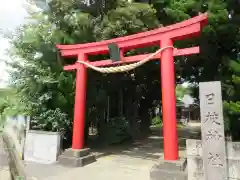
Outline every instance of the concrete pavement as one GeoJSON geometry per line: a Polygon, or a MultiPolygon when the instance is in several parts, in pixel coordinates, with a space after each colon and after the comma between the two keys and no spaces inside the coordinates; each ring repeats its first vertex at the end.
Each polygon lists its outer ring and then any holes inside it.
{"type": "MultiPolygon", "coordinates": [[[[159,129],[157,129],[155,133],[147,138],[147,139],[136,142],[130,147],[125,147],[121,148],[111,149],[98,150],[93,153],[98,154],[104,151],[103,156],[99,157],[95,163],[88,165],[84,167],[74,168],[65,167],[58,164],[53,164],[49,165],[39,164],[31,162],[25,162],[25,169],[27,173],[28,177],[35,177],[36,180],[64,180],[69,179],[106,180],[113,180],[111,179],[120,180],[131,180],[135,179],[140,180],[150,180],[150,170],[152,167],[163,154],[163,137],[159,136],[159,129]]],[[[183,132],[179,132],[179,152],[181,157],[185,157],[185,141],[186,137],[190,137],[194,138],[197,136],[200,129],[198,124],[193,124],[194,127],[186,128],[183,132]],[[186,131],[189,133],[182,133],[186,131]]]]}
{"type": "Polygon", "coordinates": [[[134,179],[143,180],[149,180],[149,171],[155,161],[149,160],[143,160],[136,158],[125,157],[123,156],[110,155],[110,156],[99,158],[95,163],[85,166],[86,167],[72,168],[64,167],[58,164],[54,165],[43,165],[30,163],[28,167],[28,173],[31,167],[33,172],[36,168],[43,171],[39,171],[34,173],[38,180],[56,180],[75,179],[79,179],[96,180],[94,179],[103,180],[113,180],[111,179],[120,180],[130,180],[134,179]]]}
{"type": "MultiPolygon", "coordinates": [[[[29,177],[34,177],[38,180],[55,180],[76,179],[81,179],[81,178],[89,180],[113,180],[111,179],[120,180],[130,180],[134,179],[143,180],[149,180],[150,176],[150,170],[152,167],[163,154],[160,147],[160,137],[152,136],[145,140],[141,142],[137,142],[133,147],[121,149],[115,151],[113,150],[109,153],[98,158],[96,162],[83,167],[73,168],[65,167],[58,164],[51,165],[47,165],[39,164],[31,162],[25,162],[25,169],[29,177]]],[[[185,152],[181,150],[179,155],[184,156],[185,152]]]]}

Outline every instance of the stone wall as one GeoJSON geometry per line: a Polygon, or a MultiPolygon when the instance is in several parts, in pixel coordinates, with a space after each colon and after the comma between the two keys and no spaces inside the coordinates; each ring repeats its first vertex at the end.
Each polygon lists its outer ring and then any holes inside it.
{"type": "Polygon", "coordinates": [[[14,143],[14,145],[21,159],[22,157],[24,148],[25,140],[26,130],[27,122],[29,118],[30,117],[27,117],[19,115],[20,116],[12,117],[6,117],[6,120],[4,126],[4,131],[7,135],[11,137],[14,143]]]}
{"type": "Polygon", "coordinates": [[[27,131],[24,149],[24,160],[29,161],[37,162],[39,163],[48,164],[55,163],[60,153],[61,145],[61,137],[60,133],[54,132],[39,131],[29,130],[31,131],[27,131]]]}
{"type": "MultiPolygon", "coordinates": [[[[186,142],[187,152],[188,180],[204,180],[203,166],[203,162],[202,157],[203,156],[202,151],[202,144],[201,140],[188,139],[186,142]]],[[[228,180],[240,180],[240,142],[226,142],[227,165],[228,171],[228,180]]],[[[208,147],[211,148],[216,148],[214,147],[208,147]]]]}
{"type": "Polygon", "coordinates": [[[19,116],[11,117],[6,117],[6,120],[4,124],[4,130],[3,128],[4,134],[5,134],[10,137],[13,142],[14,147],[20,159],[23,159],[27,161],[31,161],[50,164],[49,163],[57,162],[57,158],[60,153],[61,141],[61,137],[60,133],[55,132],[37,131],[29,130],[30,117],[29,117],[18,115],[19,116]]]}
{"type": "MultiPolygon", "coordinates": [[[[26,179],[26,174],[25,172],[23,163],[19,156],[19,153],[12,138],[7,134],[6,133],[2,133],[1,135],[3,139],[3,145],[5,149],[8,156],[8,159],[9,169],[11,173],[12,179],[16,180],[19,179],[26,179]]],[[[0,178],[1,180],[1,176],[0,178]]]]}

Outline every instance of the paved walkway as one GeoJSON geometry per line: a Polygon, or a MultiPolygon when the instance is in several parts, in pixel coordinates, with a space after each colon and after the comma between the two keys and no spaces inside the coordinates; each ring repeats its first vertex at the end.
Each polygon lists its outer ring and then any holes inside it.
{"type": "Polygon", "coordinates": [[[56,180],[75,179],[79,179],[81,178],[89,180],[113,180],[111,179],[120,180],[130,180],[134,179],[143,180],[149,180],[149,175],[150,169],[156,161],[162,154],[160,151],[159,142],[161,140],[153,138],[154,139],[146,139],[146,141],[140,143],[136,142],[136,144],[130,147],[117,148],[109,149],[100,149],[93,152],[99,157],[96,162],[88,165],[84,167],[74,168],[65,167],[58,164],[50,165],[44,165],[31,162],[27,162],[25,167],[28,174],[28,176],[32,176],[37,178],[39,180],[56,180]],[[159,145],[156,149],[156,142],[159,145]]]}
{"type": "Polygon", "coordinates": [[[3,145],[3,141],[1,135],[0,136],[0,179],[3,180],[11,180],[11,179],[8,163],[8,158],[5,150],[3,145]]]}
{"type": "Polygon", "coordinates": [[[125,156],[110,155],[110,156],[99,158],[95,163],[88,165],[84,167],[74,168],[63,167],[63,166],[57,164],[53,166],[54,165],[45,165],[45,166],[38,164],[28,163],[27,168],[28,172],[31,171],[35,171],[35,177],[39,180],[60,180],[73,179],[102,180],[130,180],[134,179],[143,180],[149,180],[149,171],[155,161],[147,160],[143,160],[136,158],[132,158],[125,156]],[[38,172],[35,170],[38,169],[38,172]]]}
{"type": "MultiPolygon", "coordinates": [[[[131,180],[135,179],[140,180],[149,180],[150,170],[152,167],[163,154],[161,147],[161,141],[160,137],[156,136],[151,136],[144,141],[136,142],[133,147],[114,150],[110,150],[113,152],[107,152],[108,155],[104,155],[96,160],[98,161],[88,165],[84,167],[74,168],[65,167],[58,164],[51,165],[47,165],[39,164],[31,162],[26,162],[25,166],[28,176],[35,177],[39,180],[57,180],[74,179],[78,179],[97,180],[131,180]]],[[[179,155],[184,156],[185,151],[181,150],[179,155]]],[[[102,154],[99,150],[96,154],[102,154]]]]}
{"type": "MultiPolygon", "coordinates": [[[[102,153],[104,155],[96,160],[98,161],[84,167],[74,168],[65,167],[58,164],[51,165],[47,165],[39,164],[31,162],[25,162],[25,166],[28,176],[34,177],[38,180],[64,180],[68,179],[107,180],[136,180],[150,180],[150,171],[151,167],[157,162],[157,159],[163,156],[163,138],[159,134],[159,129],[155,129],[152,135],[145,139],[134,143],[131,147],[127,147],[112,149],[104,150],[96,150],[95,152],[97,155],[102,153]]],[[[179,144],[180,156],[183,157],[185,156],[185,141],[186,137],[196,138],[199,133],[199,127],[197,124],[196,126],[179,131],[179,144]]]]}

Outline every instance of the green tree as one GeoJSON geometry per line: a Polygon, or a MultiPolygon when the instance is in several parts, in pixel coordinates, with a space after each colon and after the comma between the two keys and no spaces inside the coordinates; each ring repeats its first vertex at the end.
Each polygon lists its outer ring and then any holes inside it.
{"type": "MultiPolygon", "coordinates": [[[[200,56],[193,56],[185,58],[176,58],[176,71],[182,78],[196,85],[194,91],[195,97],[198,97],[198,87],[197,83],[203,81],[221,80],[223,87],[223,99],[225,103],[224,110],[225,114],[226,126],[226,131],[230,130],[228,124],[232,124],[236,127],[237,120],[239,117],[239,95],[238,97],[239,86],[238,82],[239,73],[236,69],[239,65],[239,61],[236,61],[237,55],[240,51],[240,10],[239,8],[240,2],[232,0],[228,1],[216,0],[181,0],[177,1],[173,0],[153,0],[154,7],[157,9],[158,18],[163,19],[162,23],[165,24],[175,23],[192,17],[207,11],[209,20],[207,27],[203,31],[200,38],[196,38],[189,41],[179,42],[176,43],[177,46],[182,47],[192,45],[200,44],[201,52],[200,56]]],[[[235,138],[240,138],[240,134],[236,135],[237,130],[231,130],[235,138]]]]}
{"type": "MultiPolygon", "coordinates": [[[[75,84],[75,73],[65,72],[62,71],[62,66],[67,63],[72,63],[76,59],[67,59],[62,61],[57,57],[56,44],[69,44],[82,43],[102,40],[135,33],[158,27],[159,23],[155,15],[155,10],[148,5],[140,4],[131,4],[121,1],[116,1],[103,12],[99,14],[80,7],[77,1],[70,1],[54,0],[49,3],[48,9],[42,12],[30,12],[30,22],[17,30],[17,36],[11,39],[13,47],[11,53],[13,58],[18,58],[19,62],[10,63],[11,67],[15,70],[11,72],[11,77],[18,94],[20,96],[26,110],[32,118],[31,126],[35,129],[58,131],[63,132],[66,138],[71,137],[75,84]]],[[[118,89],[122,89],[125,94],[133,93],[136,89],[137,80],[131,88],[130,85],[133,80],[129,73],[117,75],[102,75],[92,71],[88,72],[89,77],[87,95],[87,120],[86,125],[88,127],[90,121],[96,121],[97,118],[101,125],[100,132],[106,132],[105,128],[110,127],[103,118],[102,107],[106,107],[107,94],[110,94],[114,101],[118,101],[118,96],[114,98],[114,92],[118,92],[118,89]],[[119,83],[116,78],[125,82],[130,86],[126,89],[124,83],[119,83]]],[[[135,103],[137,108],[141,93],[139,90],[139,94],[131,99],[130,103],[135,103]]],[[[93,60],[106,57],[103,56],[89,57],[93,60]]],[[[126,121],[126,118],[118,118],[118,119],[126,121]]],[[[132,114],[127,117],[131,120],[132,114]]],[[[113,114],[114,117],[120,114],[113,114]]],[[[127,116],[125,112],[123,116],[127,116]]],[[[86,127],[86,133],[88,128],[86,127]]]]}
{"type": "Polygon", "coordinates": [[[229,64],[229,71],[232,73],[228,80],[225,81],[225,87],[228,91],[227,90],[228,95],[227,98],[224,103],[225,113],[225,118],[227,119],[226,123],[227,131],[230,132],[230,136],[231,134],[233,140],[239,140],[240,138],[240,130],[239,132],[240,125],[239,121],[240,115],[240,94],[239,96],[240,88],[240,62],[239,60],[235,61],[231,60],[229,64]]]}
{"type": "Polygon", "coordinates": [[[192,92],[190,87],[185,87],[182,85],[177,85],[176,88],[176,96],[177,102],[181,102],[181,100],[184,96],[185,95],[191,95],[192,92]]]}
{"type": "Polygon", "coordinates": [[[17,94],[15,90],[16,89],[14,89],[10,87],[6,87],[8,88],[4,88],[0,89],[0,115],[4,117],[7,116],[14,116],[20,114],[26,114],[26,112],[20,98],[17,94]]]}
{"type": "MultiPolygon", "coordinates": [[[[75,73],[63,72],[61,67],[68,63],[72,63],[76,60],[69,58],[61,61],[57,54],[55,44],[72,44],[99,41],[135,33],[178,22],[197,15],[201,12],[209,12],[209,24],[203,31],[201,37],[186,41],[176,42],[175,46],[179,48],[200,44],[202,53],[198,56],[176,58],[176,67],[177,84],[187,81],[195,84],[201,81],[222,80],[223,84],[223,98],[226,103],[226,111],[231,112],[233,107],[238,104],[239,96],[229,94],[230,90],[238,86],[232,78],[238,76],[236,71],[230,65],[234,60],[239,49],[240,36],[239,27],[239,5],[237,1],[203,0],[199,1],[195,0],[152,0],[153,6],[139,3],[129,3],[123,0],[106,1],[105,6],[84,6],[76,0],[52,0],[44,12],[31,13],[29,23],[18,29],[16,37],[12,39],[12,56],[21,60],[10,64],[15,70],[11,72],[12,81],[25,110],[32,116],[34,129],[39,129],[57,131],[63,131],[66,137],[71,137],[73,112],[75,81],[75,73]],[[232,81],[228,82],[231,77],[232,81]]],[[[111,96],[111,115],[113,119],[127,121],[132,132],[139,121],[143,130],[151,124],[148,115],[148,110],[152,107],[153,103],[161,99],[159,71],[159,65],[154,62],[150,62],[144,66],[130,72],[120,74],[104,75],[90,71],[88,73],[87,108],[86,117],[87,115],[86,130],[90,122],[97,123],[101,135],[112,125],[120,124],[125,127],[125,123],[108,123],[103,113],[107,104],[107,96],[111,96]],[[125,106],[121,111],[118,105],[125,106]]],[[[142,52],[153,52],[157,47],[151,47],[128,52],[127,55],[142,52]]],[[[90,57],[90,60],[104,59],[108,56],[90,57]]],[[[197,85],[194,91],[197,98],[197,85]]]]}

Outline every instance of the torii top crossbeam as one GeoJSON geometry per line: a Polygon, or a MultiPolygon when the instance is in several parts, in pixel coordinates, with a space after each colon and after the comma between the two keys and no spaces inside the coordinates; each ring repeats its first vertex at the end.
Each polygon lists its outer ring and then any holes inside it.
{"type": "Polygon", "coordinates": [[[207,14],[202,14],[200,15],[185,21],[172,25],[141,33],[99,42],[71,45],[57,45],[57,47],[60,51],[63,57],[75,57],[79,60],[74,64],[65,66],[63,70],[72,70],[77,69],[76,74],[76,91],[75,98],[74,119],[73,136],[72,149],[78,150],[83,148],[84,144],[84,126],[85,112],[86,90],[86,80],[87,75],[86,66],[82,62],[86,62],[91,65],[96,66],[109,66],[118,63],[118,64],[136,62],[148,57],[152,57],[148,59],[154,59],[161,58],[161,69],[162,103],[163,118],[164,144],[164,158],[167,160],[174,160],[178,159],[178,143],[176,123],[176,108],[175,85],[174,64],[174,60],[173,56],[188,55],[200,53],[199,47],[194,47],[182,49],[170,49],[172,48],[165,49],[167,47],[173,47],[174,40],[181,40],[200,35],[201,30],[207,23],[207,14]],[[113,43],[117,44],[120,49],[121,60],[117,62],[113,62],[112,60],[104,60],[92,62],[88,62],[88,55],[108,54],[108,44],[113,43]],[[128,51],[128,50],[141,47],[149,46],[152,45],[160,45],[161,49],[164,49],[162,52],[152,56],[149,54],[145,54],[127,57],[124,57],[124,52],[128,51]]]}
{"type": "MultiPolygon", "coordinates": [[[[159,41],[164,38],[167,37],[173,40],[179,40],[189,38],[194,36],[198,36],[200,34],[201,28],[207,24],[207,14],[202,14],[200,15],[185,21],[172,25],[145,32],[143,32],[132,35],[112,39],[99,42],[95,42],[82,44],[68,45],[57,45],[57,47],[61,52],[62,57],[77,57],[80,52],[88,55],[107,54],[108,52],[108,44],[112,43],[116,43],[120,48],[123,52],[131,49],[153,45],[159,45],[159,41]]],[[[186,55],[199,53],[199,47],[192,47],[194,48],[179,49],[177,54],[175,51],[175,55],[186,55]]],[[[117,62],[120,63],[132,62],[135,61],[140,60],[144,57],[149,55],[145,54],[143,55],[134,56],[131,58],[127,57],[123,58],[121,62],[117,62]]],[[[104,61],[92,62],[92,65],[97,66],[111,65],[113,61],[104,61]]],[[[72,69],[71,66],[67,66],[65,70],[72,69]]]]}

